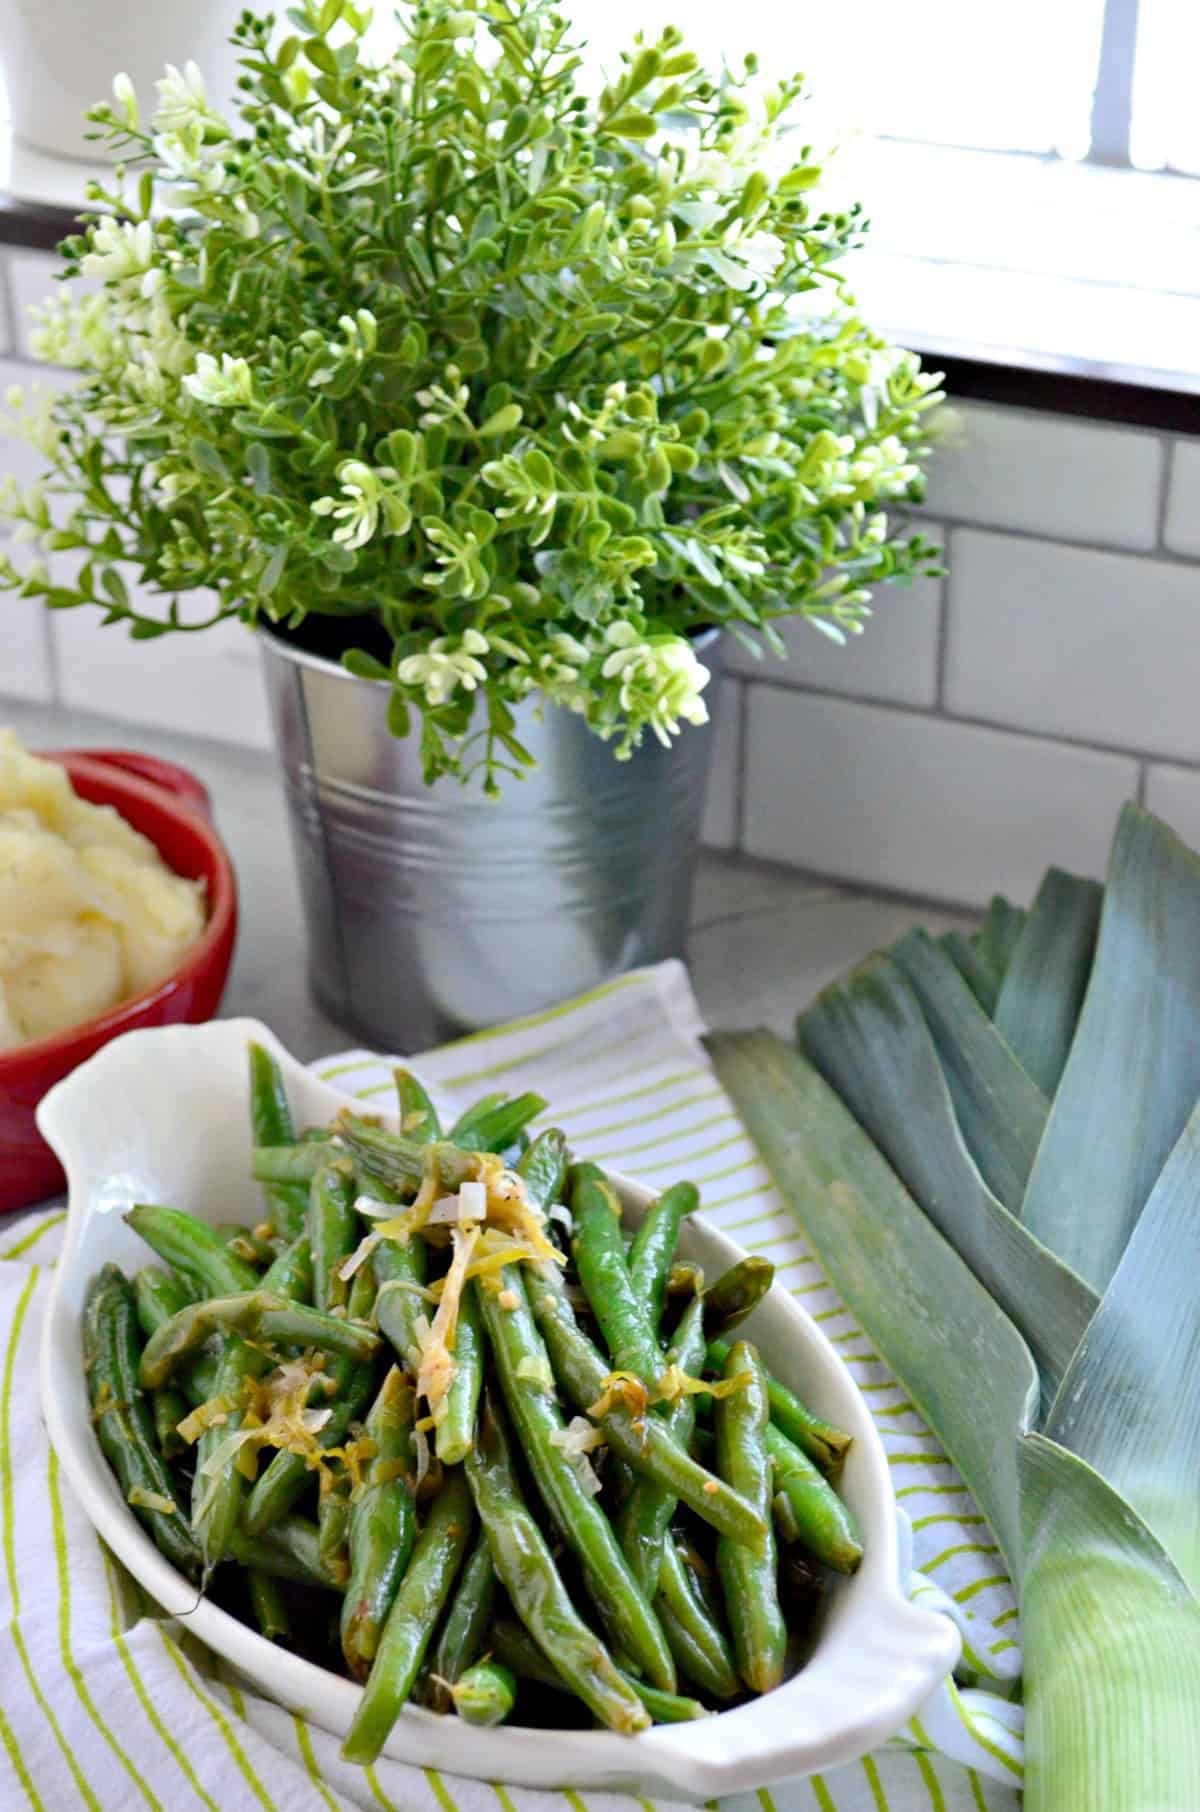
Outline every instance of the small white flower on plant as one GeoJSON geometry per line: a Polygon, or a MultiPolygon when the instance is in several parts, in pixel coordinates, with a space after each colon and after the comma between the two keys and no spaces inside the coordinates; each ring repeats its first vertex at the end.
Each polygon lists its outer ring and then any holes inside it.
{"type": "Polygon", "coordinates": [[[31,445],[45,458],[53,460],[57,455],[62,431],[54,418],[54,393],[36,386],[27,393],[21,385],[8,386],[4,399],[11,414],[0,416],[0,433],[23,439],[31,445]]]}
{"type": "Polygon", "coordinates": [[[136,130],[138,123],[138,106],[135,88],[128,74],[121,72],[114,77],[112,85],[112,93],[125,118],[126,123],[131,130],[136,130]]]}
{"type": "Polygon", "coordinates": [[[762,280],[772,277],[785,256],[786,248],[783,240],[777,235],[765,230],[746,231],[739,227],[731,230],[725,237],[726,247],[746,269],[762,280]]]}
{"type": "Polygon", "coordinates": [[[217,407],[232,407],[253,402],[253,375],[246,360],[223,353],[219,361],[211,354],[201,352],[197,357],[195,370],[183,378],[184,386],[192,397],[204,404],[217,407]]]}
{"type": "Polygon", "coordinates": [[[477,657],[488,652],[488,639],[476,629],[466,629],[455,646],[454,637],[439,637],[432,641],[425,652],[408,656],[398,664],[397,675],[402,684],[423,687],[427,704],[433,707],[446,703],[458,687],[472,692],[487,679],[487,670],[477,657]]]}
{"type": "Polygon", "coordinates": [[[384,534],[404,534],[412,523],[411,511],[403,490],[397,488],[398,472],[391,467],[374,468],[362,461],[351,459],[339,463],[336,474],[343,498],[326,495],[314,501],[310,509],[319,516],[329,516],[340,525],[333,529],[332,540],[353,549],[366,545],[382,526],[384,534]]]}
{"type": "Polygon", "coordinates": [[[182,69],[167,63],[164,76],[156,82],[159,104],[153,118],[154,129],[160,133],[182,135],[215,127],[226,130],[224,121],[209,105],[204,78],[195,61],[189,60],[182,69]]]}
{"type": "Polygon", "coordinates": [[[611,649],[601,668],[602,678],[620,680],[620,703],[623,711],[642,711],[660,742],[667,746],[681,719],[697,726],[708,721],[707,708],[701,695],[711,676],[708,670],[699,662],[686,638],[659,634],[645,639],[632,624],[622,621],[610,625],[605,632],[605,641],[611,649]]]}
{"type": "Polygon", "coordinates": [[[103,216],[95,227],[91,248],[81,260],[81,272],[104,282],[140,277],[150,269],[154,252],[154,236],[151,221],[118,221],[111,216],[103,216]]]}

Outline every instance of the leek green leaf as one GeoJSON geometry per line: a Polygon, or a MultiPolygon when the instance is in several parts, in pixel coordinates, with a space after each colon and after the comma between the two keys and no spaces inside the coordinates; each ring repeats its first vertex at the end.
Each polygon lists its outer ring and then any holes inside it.
{"type": "Polygon", "coordinates": [[[1024,1535],[1019,1578],[1026,1714],[1025,1812],[1180,1812],[1197,1805],[1200,1757],[1200,1609],[1167,1554],[1121,1497],[1088,1465],[1044,1437],[1034,1434],[1017,1444],[1024,1535]]]}
{"type": "Polygon", "coordinates": [[[959,971],[986,1013],[994,1014],[1000,988],[1000,978],[989,962],[981,955],[976,946],[963,932],[955,929],[943,934],[937,941],[959,971]]]}
{"type": "Polygon", "coordinates": [[[1049,1111],[1047,1100],[1016,1059],[945,952],[924,931],[913,930],[900,939],[888,952],[911,984],[933,1036],[965,1142],[990,1188],[1006,1207],[1018,1214],[1049,1111]]]}
{"type": "Polygon", "coordinates": [[[883,1153],[935,1226],[946,1236],[1027,1341],[1037,1361],[1047,1399],[1051,1398],[1097,1307],[1097,1295],[1025,1229],[988,1188],[965,1146],[932,1038],[909,983],[888,957],[876,956],[824,990],[796,1024],[801,1046],[883,1153]]]}
{"type": "Polygon", "coordinates": [[[1123,809],[1113,846],[1094,962],[1077,1028],[1020,1215],[1031,1231],[1099,1290],[1105,1289],[1145,1202],[1200,1093],[1200,860],[1161,822],[1132,803],[1123,809]]]}
{"type": "Polygon", "coordinates": [[[981,957],[1002,981],[1027,917],[1024,909],[1015,905],[1002,895],[996,894],[992,898],[982,924],[972,940],[981,957]]]}
{"type": "Polygon", "coordinates": [[[1151,1194],[1096,1315],[1061,1386],[1046,1425],[1046,1433],[1092,1465],[1149,1525],[1194,1591],[1200,1587],[1200,1389],[1196,1389],[1200,1330],[1200,1107],[1191,1116],[1151,1194]]]}
{"type": "Polygon", "coordinates": [[[994,1023],[1030,1076],[1051,1100],[1057,1089],[1073,1037],[1090,972],[1103,895],[1100,884],[1051,867],[1044,878],[1008,966],[994,1011],[994,1023]]]}
{"type": "Polygon", "coordinates": [[[1034,1425],[1040,1391],[1036,1368],[1024,1340],[947,1241],[924,1214],[844,1104],[811,1064],[770,1031],[710,1034],[706,1042],[716,1073],[735,1104],[781,1194],[798,1214],[843,1302],[869,1332],[881,1356],[904,1385],[917,1408],[940,1435],[989,1521],[1012,1569],[1020,1554],[1020,1516],[1016,1462],[1017,1438],[1034,1425]]]}

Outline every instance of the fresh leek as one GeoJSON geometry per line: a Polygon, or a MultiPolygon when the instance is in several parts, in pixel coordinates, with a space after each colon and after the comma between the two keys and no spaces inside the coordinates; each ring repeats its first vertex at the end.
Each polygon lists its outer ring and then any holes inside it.
{"type": "Polygon", "coordinates": [[[1020,1594],[1027,1712],[1026,1812],[1179,1812],[1200,1802],[1200,1110],[1200,862],[1155,818],[1129,805],[1118,824],[1102,906],[1094,885],[1051,872],[1028,919],[995,905],[973,945],[1000,980],[991,1019],[945,947],[917,933],[829,988],[799,1020],[799,1052],[769,1032],[713,1035],[712,1061],[835,1286],[949,1451],[991,1523],[1020,1594]],[[1029,1149],[1040,1101],[1044,1128],[1029,1149]]]}

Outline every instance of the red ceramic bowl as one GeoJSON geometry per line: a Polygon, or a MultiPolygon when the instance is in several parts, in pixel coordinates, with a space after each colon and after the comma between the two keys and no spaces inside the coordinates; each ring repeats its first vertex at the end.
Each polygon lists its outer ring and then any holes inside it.
{"type": "Polygon", "coordinates": [[[123,1002],[99,1016],[63,1032],[0,1055],[0,1213],[27,1206],[57,1191],[63,1184],[62,1168],[37,1131],[34,1110],[49,1088],[114,1037],[131,1030],[180,1022],[196,1023],[212,1018],[221,1000],[233,952],[237,918],[236,885],[232,865],[211,824],[208,795],[202,784],[185,770],[144,755],[122,751],[42,751],[66,767],[79,798],[110,806],[155,844],[169,868],[187,878],[205,880],[208,910],[206,929],[178,969],[155,988],[123,1002]]]}

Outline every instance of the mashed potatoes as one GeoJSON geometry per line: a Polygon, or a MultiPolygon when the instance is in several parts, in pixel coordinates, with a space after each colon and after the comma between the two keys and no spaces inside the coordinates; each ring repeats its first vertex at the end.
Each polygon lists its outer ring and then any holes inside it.
{"type": "Polygon", "coordinates": [[[0,731],[0,1050],[49,1035],[86,1020],[166,978],[199,936],[204,924],[203,885],[171,873],[153,845],[110,808],[78,800],[64,768],[28,754],[12,731],[0,731]]]}

